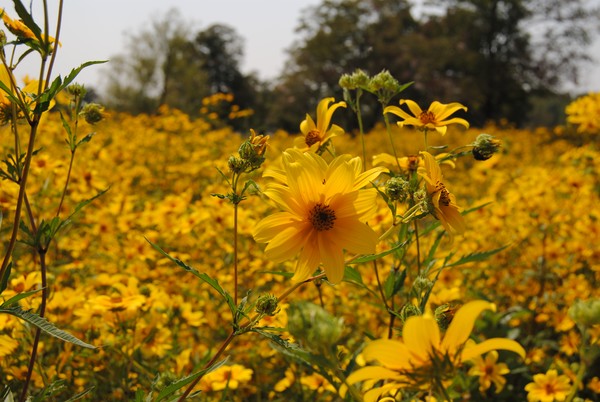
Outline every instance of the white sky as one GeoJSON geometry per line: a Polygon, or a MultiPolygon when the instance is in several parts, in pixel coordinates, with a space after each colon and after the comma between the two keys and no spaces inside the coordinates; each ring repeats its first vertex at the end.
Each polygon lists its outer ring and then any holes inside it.
{"type": "MultiPolygon", "coordinates": [[[[160,17],[172,8],[179,9],[184,20],[194,24],[194,30],[204,29],[215,22],[232,26],[245,41],[242,70],[246,73],[256,71],[261,79],[275,78],[280,72],[287,58],[285,51],[296,38],[294,31],[298,24],[301,10],[319,4],[321,0],[103,0],[67,0],[64,5],[63,26],[60,40],[62,44],[58,54],[55,72],[64,76],[73,68],[84,62],[92,60],[109,60],[112,56],[125,53],[124,42],[126,32],[138,33],[145,23],[160,17]]],[[[578,92],[600,91],[600,38],[590,50],[596,62],[586,67],[578,86],[566,85],[578,92]]],[[[77,82],[97,88],[101,83],[102,70],[110,66],[89,66],[79,75],[77,82]]],[[[0,0],[0,7],[6,8],[10,15],[15,17],[12,1],[0,0]]],[[[55,13],[57,1],[50,1],[50,11],[55,13]]],[[[35,74],[34,66],[28,67],[24,74],[35,74]]],[[[42,14],[33,16],[40,25],[42,14]]],[[[40,0],[33,0],[37,9],[40,0]]],[[[22,0],[26,6],[30,0],[22,0]]]]}

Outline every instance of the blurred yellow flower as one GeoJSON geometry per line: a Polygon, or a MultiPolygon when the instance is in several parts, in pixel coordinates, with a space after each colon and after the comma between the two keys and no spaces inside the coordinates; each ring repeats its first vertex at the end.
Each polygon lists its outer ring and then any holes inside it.
{"type": "Polygon", "coordinates": [[[479,377],[479,389],[481,393],[483,393],[490,388],[492,383],[494,383],[496,393],[500,393],[506,383],[506,378],[503,376],[511,371],[505,363],[497,363],[498,355],[497,351],[493,350],[486,355],[483,359],[480,355],[471,360],[474,365],[471,368],[468,373],[470,375],[479,377]]]}
{"type": "Polygon", "coordinates": [[[545,374],[540,373],[533,376],[533,381],[525,386],[525,389],[528,393],[527,397],[529,402],[543,402],[564,401],[567,397],[571,389],[570,380],[566,375],[558,375],[556,370],[552,369],[545,374]]]}
{"type": "Polygon", "coordinates": [[[417,103],[411,100],[401,99],[400,105],[406,104],[412,114],[411,115],[399,107],[395,106],[389,106],[384,109],[383,113],[392,113],[404,119],[396,124],[401,127],[405,125],[411,125],[419,129],[424,130],[435,129],[439,134],[444,135],[449,124],[460,124],[468,128],[469,124],[465,119],[459,118],[454,118],[448,119],[452,114],[461,109],[467,111],[466,107],[459,103],[443,104],[437,101],[432,102],[428,110],[424,111],[419,107],[417,103]]]}
{"type": "Polygon", "coordinates": [[[578,126],[576,130],[580,133],[600,133],[600,92],[596,93],[590,93],[573,101],[566,107],[565,111],[567,115],[567,122],[578,126]]]}
{"type": "Polygon", "coordinates": [[[382,387],[370,390],[365,393],[365,402],[375,401],[384,392],[393,388],[404,388],[408,383],[418,387],[427,382],[444,381],[443,376],[450,374],[451,367],[460,367],[463,363],[490,351],[500,349],[512,351],[524,357],[526,352],[521,345],[514,340],[503,338],[488,339],[478,344],[468,340],[477,318],[483,310],[495,310],[495,305],[486,301],[476,300],[463,305],[456,313],[445,334],[442,339],[438,325],[432,314],[428,312],[421,316],[408,317],[404,325],[402,334],[403,340],[379,339],[368,344],[363,351],[363,355],[367,361],[378,362],[379,366],[371,365],[357,370],[348,377],[348,383],[351,384],[367,380],[391,380],[382,387]]]}
{"type": "Polygon", "coordinates": [[[344,129],[334,124],[330,126],[332,116],[335,110],[340,107],[346,107],[346,103],[341,101],[329,106],[335,100],[332,96],[321,100],[317,106],[316,117],[316,124],[309,114],[306,115],[306,119],[300,123],[300,129],[303,136],[295,140],[295,146],[300,149],[305,150],[311,150],[316,151],[330,139],[336,136],[344,133],[344,129]]]}
{"type": "Polygon", "coordinates": [[[0,357],[2,357],[11,355],[18,346],[19,345],[18,341],[14,339],[10,336],[2,334],[0,334],[0,357]]]}
{"type": "Polygon", "coordinates": [[[199,388],[204,392],[215,391],[220,391],[226,389],[234,390],[239,388],[242,383],[246,383],[252,379],[253,370],[244,367],[244,366],[238,364],[234,364],[229,366],[222,366],[207,374],[202,378],[199,384],[199,388]]]}
{"type": "Polygon", "coordinates": [[[438,219],[450,235],[459,234],[464,232],[466,227],[463,217],[460,212],[460,208],[456,203],[455,196],[447,190],[445,185],[442,180],[443,176],[440,168],[435,158],[427,152],[420,152],[424,159],[424,168],[419,168],[418,173],[425,180],[427,193],[430,198],[431,205],[433,208],[432,214],[438,219]]]}
{"type": "MultiPolygon", "coordinates": [[[[0,13],[3,21],[5,25],[10,32],[16,36],[21,39],[32,40],[37,41],[35,34],[20,20],[14,20],[8,16],[4,9],[0,9],[0,13]]],[[[47,39],[49,43],[55,43],[55,38],[48,36],[47,39]]],[[[42,33],[42,39],[44,36],[42,33]]]]}
{"type": "Polygon", "coordinates": [[[254,237],[257,242],[268,242],[265,252],[267,257],[276,263],[292,259],[300,251],[300,256],[293,280],[301,281],[311,275],[322,262],[329,281],[336,284],[342,280],[344,273],[344,263],[343,250],[358,254],[367,254],[374,253],[378,235],[364,222],[375,212],[377,193],[375,189],[360,189],[375,179],[385,169],[376,167],[363,173],[361,158],[351,158],[347,155],[337,157],[329,164],[320,156],[311,152],[303,153],[296,149],[290,149],[283,153],[283,171],[273,171],[265,174],[277,178],[279,183],[270,184],[264,192],[283,212],[273,214],[259,222],[254,232],[254,237]]]}

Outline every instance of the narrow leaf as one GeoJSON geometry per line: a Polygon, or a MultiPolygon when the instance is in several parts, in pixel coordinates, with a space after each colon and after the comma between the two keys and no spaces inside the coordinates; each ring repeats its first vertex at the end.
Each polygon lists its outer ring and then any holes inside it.
{"type": "Polygon", "coordinates": [[[65,78],[60,88],[59,87],[59,91],[67,87],[77,76],[83,69],[89,66],[97,64],[102,64],[107,62],[107,60],[104,60],[100,61],[89,61],[82,64],[78,67],[71,70],[71,71],[65,78]]]}
{"type": "Polygon", "coordinates": [[[26,298],[42,290],[43,289],[37,289],[32,291],[24,292],[20,293],[14,296],[3,302],[0,306],[0,308],[8,308],[13,305],[17,303],[21,300],[26,298]]]}
{"type": "Polygon", "coordinates": [[[407,241],[406,241],[399,243],[394,246],[390,249],[377,254],[372,254],[359,257],[355,259],[348,263],[353,264],[362,263],[372,261],[387,255],[393,253],[406,245],[407,241]]]}
{"type": "Polygon", "coordinates": [[[7,266],[5,270],[4,275],[0,280],[0,293],[1,295],[6,288],[7,288],[8,284],[8,280],[9,280],[12,267],[12,260],[7,266]]]}
{"type": "Polygon", "coordinates": [[[155,402],[159,402],[163,400],[185,386],[189,384],[198,378],[222,366],[227,360],[227,357],[219,362],[211,366],[210,368],[201,370],[186,377],[180,379],[172,383],[166,387],[158,394],[155,402]]]}
{"type": "Polygon", "coordinates": [[[96,349],[96,347],[90,344],[84,342],[69,333],[58,328],[44,318],[34,313],[24,310],[19,306],[14,306],[9,308],[0,308],[0,313],[7,313],[15,316],[35,326],[48,334],[64,341],[72,343],[79,346],[92,349],[96,349]]]}
{"type": "Polygon", "coordinates": [[[153,243],[148,239],[146,237],[146,240],[152,247],[158,251],[164,256],[185,270],[191,273],[197,277],[205,282],[218,292],[224,299],[227,303],[232,313],[234,316],[237,310],[232,297],[222,288],[217,280],[213,279],[206,273],[201,273],[195,269],[189,266],[182,261],[178,259],[171,256],[163,250],[157,245],[153,243]]]}
{"type": "Polygon", "coordinates": [[[19,17],[22,21],[34,34],[40,43],[42,42],[42,33],[40,28],[34,21],[32,17],[27,10],[27,9],[20,0],[14,0],[15,10],[19,17]]]}
{"type": "Polygon", "coordinates": [[[460,265],[466,264],[466,263],[482,261],[487,260],[491,256],[507,248],[510,245],[506,245],[492,250],[482,252],[478,252],[472,253],[462,256],[459,260],[445,266],[447,267],[454,267],[460,265]]]}

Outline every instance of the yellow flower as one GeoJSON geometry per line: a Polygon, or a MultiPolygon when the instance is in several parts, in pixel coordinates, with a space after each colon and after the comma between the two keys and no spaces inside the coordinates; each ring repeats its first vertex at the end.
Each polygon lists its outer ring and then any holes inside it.
{"type": "Polygon", "coordinates": [[[529,402],[543,402],[564,401],[568,395],[571,389],[570,380],[566,375],[558,375],[557,370],[550,370],[545,374],[537,374],[533,376],[533,381],[525,386],[525,390],[529,393],[527,397],[529,402]]]}
{"type": "Polygon", "coordinates": [[[1,334],[0,337],[0,357],[10,356],[18,346],[19,345],[18,341],[14,339],[10,336],[1,334]]]}
{"type": "Polygon", "coordinates": [[[296,139],[295,146],[303,150],[311,150],[316,151],[330,139],[336,136],[344,133],[344,129],[334,124],[330,126],[332,116],[335,110],[340,107],[346,107],[346,103],[342,101],[329,106],[335,99],[332,96],[321,100],[317,106],[316,123],[308,113],[305,120],[300,123],[300,127],[303,137],[296,139]]]}
{"type": "Polygon", "coordinates": [[[406,104],[412,114],[412,116],[401,108],[396,106],[389,106],[384,109],[383,113],[391,113],[396,115],[404,120],[397,123],[401,128],[405,125],[412,125],[419,129],[424,130],[434,129],[443,136],[446,132],[447,126],[451,124],[460,124],[468,128],[469,124],[465,119],[459,118],[454,118],[448,119],[452,114],[461,109],[467,111],[466,107],[459,103],[443,104],[437,101],[432,102],[428,110],[424,111],[412,100],[407,100],[401,99],[400,105],[406,104]]]}
{"type": "Polygon", "coordinates": [[[435,377],[442,382],[445,378],[440,377],[449,373],[452,367],[459,367],[465,362],[490,351],[500,349],[512,351],[524,358],[525,350],[516,341],[504,338],[494,338],[485,340],[478,344],[468,340],[476,319],[483,310],[495,310],[495,305],[486,301],[476,300],[463,305],[456,313],[445,334],[442,339],[438,325],[432,314],[428,312],[421,316],[412,316],[407,319],[403,328],[403,340],[379,339],[368,344],[363,351],[363,355],[367,361],[379,362],[379,366],[371,365],[360,369],[348,376],[348,383],[351,384],[367,380],[391,380],[378,389],[373,389],[365,393],[365,402],[375,401],[384,392],[390,389],[406,387],[407,383],[419,387],[426,381],[432,381],[435,377]],[[441,362],[446,364],[440,367],[441,362]]]}
{"type": "Polygon", "coordinates": [[[322,262],[329,281],[336,284],[342,280],[344,273],[344,263],[343,250],[358,254],[369,254],[374,252],[378,236],[365,222],[375,211],[377,193],[375,189],[360,189],[375,179],[385,169],[376,167],[363,173],[361,158],[351,158],[347,155],[337,157],[328,165],[324,159],[315,153],[303,153],[299,150],[290,149],[283,153],[283,171],[273,171],[265,174],[275,178],[280,182],[270,184],[264,192],[283,212],[276,213],[262,220],[255,229],[254,237],[257,242],[268,242],[265,252],[267,257],[276,263],[292,259],[300,251],[300,255],[293,280],[301,281],[311,275],[322,262]]]}
{"type": "Polygon", "coordinates": [[[240,384],[245,383],[251,380],[253,374],[253,370],[245,368],[244,366],[238,364],[234,364],[230,366],[222,366],[204,376],[201,380],[199,386],[200,389],[205,392],[214,391],[221,391],[225,389],[235,390],[239,388],[240,384]]]}
{"type": "MultiPolygon", "coordinates": [[[[8,16],[4,9],[0,9],[0,13],[3,21],[8,30],[13,34],[19,38],[22,39],[37,41],[35,34],[31,30],[31,29],[24,24],[21,20],[14,20],[8,16]]],[[[49,43],[55,43],[55,38],[48,36],[47,39],[49,43]]],[[[44,33],[40,36],[44,39],[44,33]]]]}
{"type": "Polygon", "coordinates": [[[420,168],[418,172],[425,181],[427,192],[433,209],[432,214],[439,220],[446,230],[451,235],[463,233],[466,227],[463,217],[460,212],[460,208],[456,203],[455,196],[448,191],[442,180],[443,176],[440,168],[437,162],[433,156],[427,152],[421,152],[424,159],[424,168],[420,168]]]}
{"type": "MultiPolygon", "coordinates": [[[[372,159],[373,166],[385,165],[391,168],[397,167],[399,165],[402,170],[407,171],[412,171],[417,170],[418,167],[424,166],[423,160],[416,155],[412,155],[403,157],[396,158],[392,155],[385,153],[379,153],[381,154],[374,155],[372,159]]],[[[439,164],[446,164],[455,169],[455,161],[451,158],[445,159],[451,154],[447,153],[440,153],[435,156],[436,161],[442,160],[439,164]]]]}
{"type": "Polygon", "coordinates": [[[600,92],[596,93],[590,93],[573,101],[566,107],[565,111],[567,115],[567,122],[578,126],[577,132],[582,133],[600,133],[600,92]]]}
{"type": "Polygon", "coordinates": [[[508,367],[505,363],[497,363],[498,355],[497,351],[494,350],[486,355],[485,359],[480,356],[478,356],[472,359],[473,367],[469,370],[468,374],[474,376],[479,376],[479,389],[482,394],[491,387],[492,382],[494,383],[497,393],[501,392],[506,382],[504,375],[509,373],[510,371],[508,367]]]}

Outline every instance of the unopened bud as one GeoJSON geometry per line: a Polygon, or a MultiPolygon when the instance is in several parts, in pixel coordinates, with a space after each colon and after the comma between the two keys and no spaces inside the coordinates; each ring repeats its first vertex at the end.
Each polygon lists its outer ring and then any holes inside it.
{"type": "Polygon", "coordinates": [[[385,193],[390,199],[394,201],[405,202],[409,195],[409,190],[410,186],[409,182],[404,179],[400,177],[393,177],[388,180],[385,186],[385,193]]]}
{"type": "Polygon", "coordinates": [[[100,122],[104,117],[104,107],[98,104],[94,103],[90,103],[85,105],[80,113],[88,124],[94,124],[100,122]]]}
{"type": "Polygon", "coordinates": [[[583,300],[578,300],[570,307],[568,311],[569,315],[577,324],[585,327],[589,327],[600,323],[600,299],[595,299],[583,300]]]}
{"type": "Polygon", "coordinates": [[[230,156],[228,160],[228,166],[230,171],[235,174],[239,174],[244,172],[247,166],[247,162],[245,160],[238,158],[234,156],[230,156]]]}
{"type": "Polygon", "coordinates": [[[304,343],[309,349],[321,351],[329,349],[336,344],[342,334],[343,326],[343,319],[335,317],[318,305],[308,302],[300,302],[290,305],[288,311],[288,329],[295,339],[304,343]]]}
{"type": "Polygon", "coordinates": [[[476,139],[473,143],[473,147],[472,152],[475,159],[481,161],[486,160],[492,157],[499,149],[501,145],[501,141],[489,134],[481,133],[476,139]]]}
{"type": "Polygon", "coordinates": [[[278,304],[278,300],[276,296],[268,294],[270,295],[264,295],[260,296],[257,302],[256,307],[256,312],[263,315],[269,316],[273,316],[279,312],[278,304]]]}

